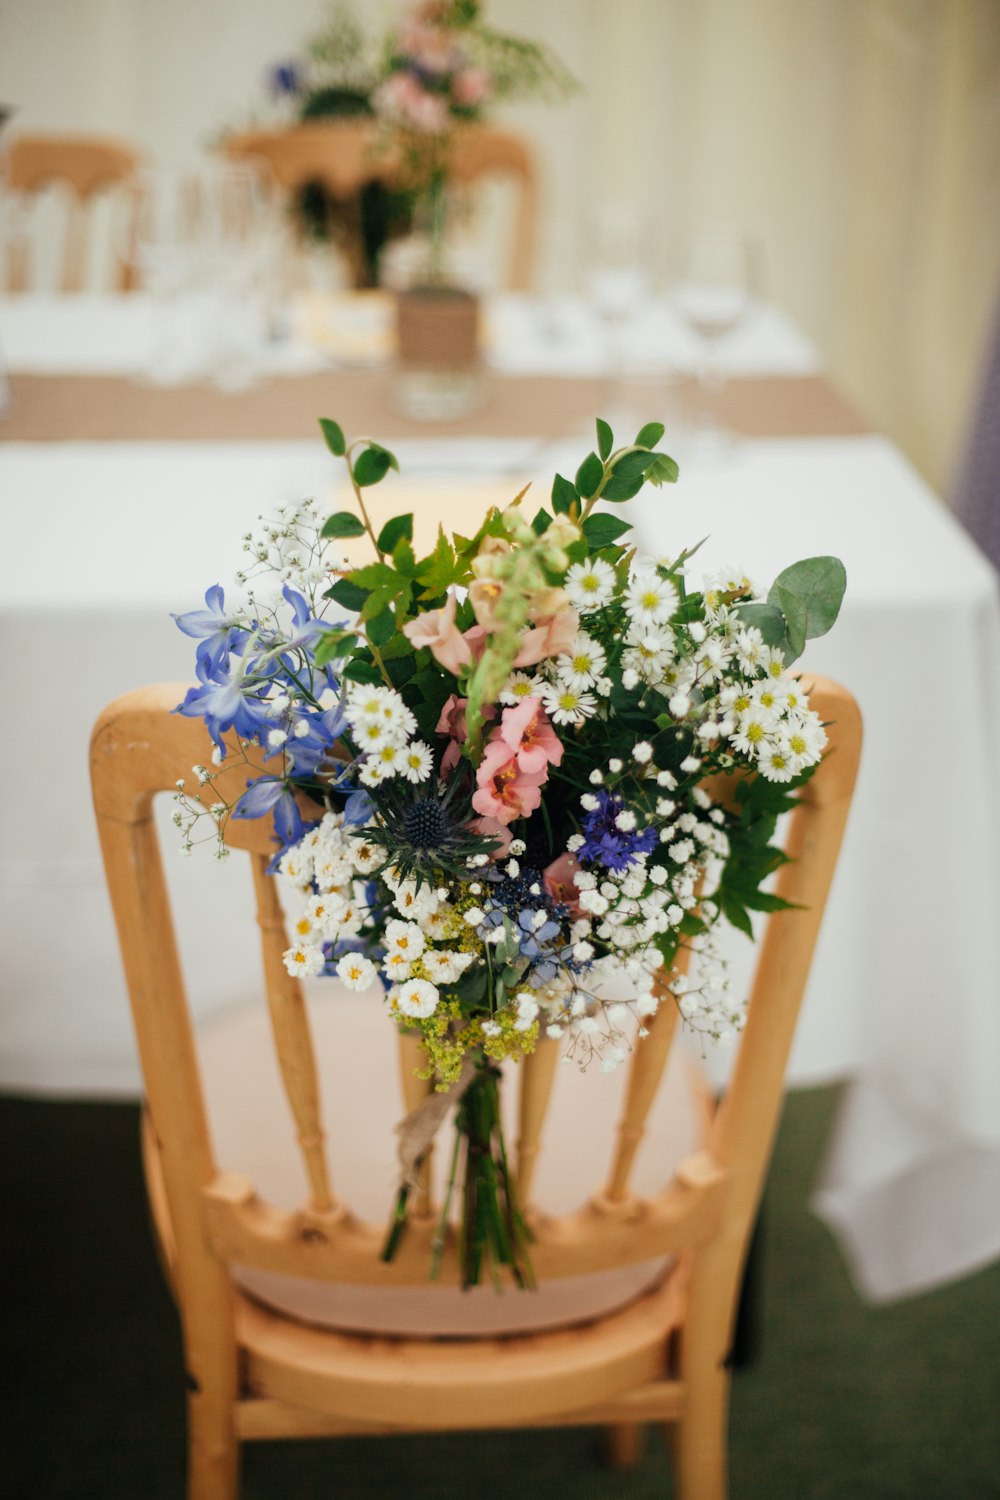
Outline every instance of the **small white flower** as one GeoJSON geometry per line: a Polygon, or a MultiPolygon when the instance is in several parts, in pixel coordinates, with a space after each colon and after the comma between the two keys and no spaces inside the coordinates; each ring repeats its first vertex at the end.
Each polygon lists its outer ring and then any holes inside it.
{"type": "Polygon", "coordinates": [[[571,688],[582,689],[593,685],[602,674],[606,663],[606,656],[600,645],[582,632],[572,644],[568,652],[557,659],[557,668],[561,681],[571,688]]]}
{"type": "Polygon", "coordinates": [[[422,741],[414,740],[401,752],[401,767],[400,774],[408,781],[415,784],[425,781],[430,775],[433,764],[432,750],[422,741]]]}
{"type": "Polygon", "coordinates": [[[633,667],[629,667],[624,670],[622,677],[622,683],[626,690],[631,691],[637,687],[640,681],[640,677],[638,671],[633,667]]]}
{"type": "Polygon", "coordinates": [[[385,927],[385,943],[389,952],[399,952],[409,961],[414,961],[423,953],[425,946],[424,934],[416,922],[394,919],[388,922],[385,927]]]}
{"type": "Polygon", "coordinates": [[[543,691],[543,701],[551,719],[557,724],[573,724],[584,718],[591,716],[596,711],[597,701],[592,694],[581,691],[564,683],[547,686],[543,691]]]}
{"type": "Polygon", "coordinates": [[[608,605],[614,599],[616,580],[613,568],[602,559],[591,559],[586,562],[574,564],[567,572],[564,587],[571,603],[583,614],[589,613],[608,605]]]}
{"type": "Polygon", "coordinates": [[[481,908],[474,906],[467,910],[463,915],[463,919],[466,924],[471,927],[478,927],[483,921],[485,915],[481,908]]]}
{"type": "Polygon", "coordinates": [[[592,785],[601,785],[604,780],[604,776],[601,770],[596,768],[590,772],[589,780],[592,785]]]}
{"type": "Polygon", "coordinates": [[[653,752],[651,743],[644,741],[640,741],[633,747],[633,758],[640,764],[646,764],[651,760],[653,752]]]}
{"type": "Polygon", "coordinates": [[[626,809],[616,815],[615,820],[616,827],[623,832],[628,832],[635,829],[637,820],[635,814],[629,810],[626,809]]]}
{"type": "Polygon", "coordinates": [[[324,955],[321,946],[307,943],[301,943],[294,945],[284,953],[283,960],[287,972],[294,977],[313,977],[319,974],[324,964],[324,955]]]}
{"type": "Polygon", "coordinates": [[[348,989],[359,992],[367,990],[377,979],[377,970],[371,960],[360,954],[349,953],[342,956],[337,962],[337,975],[348,989]]]}
{"type": "Polygon", "coordinates": [[[700,769],[701,764],[701,760],[697,757],[689,755],[682,760],[680,764],[680,769],[687,774],[691,774],[700,769]]]}
{"type": "Polygon", "coordinates": [[[523,672],[514,671],[508,679],[499,696],[499,701],[508,706],[513,706],[534,694],[538,686],[534,680],[523,672]]]}
{"type": "Polygon", "coordinates": [[[665,624],[678,608],[678,596],[676,588],[672,581],[660,578],[655,572],[643,570],[634,574],[625,595],[625,607],[631,619],[642,626],[652,626],[665,624]]]}
{"type": "Polygon", "coordinates": [[[403,1014],[416,1018],[426,1018],[433,1014],[439,1001],[439,992],[436,986],[428,981],[420,979],[412,979],[402,985],[396,997],[396,1005],[403,1014]]]}
{"type": "Polygon", "coordinates": [[[616,774],[620,773],[623,767],[623,762],[617,758],[612,758],[608,764],[608,769],[612,774],[616,774]]]}

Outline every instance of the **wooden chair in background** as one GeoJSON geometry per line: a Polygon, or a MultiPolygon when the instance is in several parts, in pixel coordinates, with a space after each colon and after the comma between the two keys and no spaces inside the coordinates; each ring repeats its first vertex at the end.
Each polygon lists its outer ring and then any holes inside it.
{"type": "MultiPolygon", "coordinates": [[[[377,148],[375,129],[368,120],[311,121],[286,130],[256,130],[229,137],[222,148],[228,157],[266,163],[276,182],[291,195],[313,182],[320,183],[334,201],[344,206],[355,204],[364,186],[375,181],[390,189],[401,187],[402,173],[398,157],[377,148]]],[[[530,288],[535,255],[537,230],[537,174],[532,152],[518,136],[488,127],[468,126],[453,132],[449,175],[460,190],[467,190],[489,178],[508,178],[516,185],[517,195],[506,280],[512,290],[530,288]]]]}
{"type": "MultiPolygon", "coordinates": [[[[152,813],[153,798],[210,753],[202,724],[170,713],[184,691],[179,685],[140,689],[112,703],[95,726],[91,751],[95,806],[146,1083],[148,1112],[144,1148],[154,1216],[180,1309],[188,1376],[190,1500],[230,1500],[237,1494],[239,1443],[264,1438],[604,1424],[621,1459],[627,1459],[638,1423],[670,1424],[680,1500],[719,1500],[726,1494],[727,1363],[742,1267],[781,1108],[783,1073],[852,795],[860,747],[860,719],[853,698],[837,685],[817,679],[811,701],[829,727],[830,749],[791,817],[777,890],[797,907],[768,917],[745,1029],[730,1088],[707,1123],[702,1146],[679,1165],[665,1189],[647,1196],[633,1190],[633,1163],[671,1052],[678,1011],[668,995],[636,1050],[623,1084],[621,1123],[607,1175],[582,1208],[558,1216],[533,1203],[531,1189],[549,1107],[559,1045],[546,1041],[520,1069],[518,1173],[536,1237],[532,1253],[542,1295],[552,1279],[589,1277],[671,1255],[664,1273],[627,1302],[581,1322],[500,1338],[387,1337],[310,1326],[245,1293],[238,1276],[252,1272],[333,1284],[374,1298],[425,1285],[435,1215],[424,1200],[391,1265],[378,1259],[386,1226],[360,1219],[335,1192],[328,1166],[310,1026],[300,987],[284,970],[285,931],[277,884],[264,873],[272,849],[264,823],[229,821],[226,841],[250,854],[263,947],[267,1002],[281,1074],[298,1136],[309,1196],[296,1211],[263,1202],[249,1178],[217,1168],[152,813]]],[[[413,1077],[414,1046],[402,1039],[407,1101],[426,1088],[413,1077]]],[[[454,1288],[460,1268],[453,1242],[442,1262],[441,1282],[454,1288]]],[[[246,782],[242,757],[225,772],[233,798],[246,782]]],[[[509,1292],[512,1323],[528,1294],[509,1292]]]]}
{"type": "MultiPolygon", "coordinates": [[[[5,190],[22,199],[29,199],[54,183],[67,189],[66,218],[61,261],[60,290],[67,293],[84,289],[88,218],[98,195],[132,181],[139,162],[138,154],[126,144],[97,137],[23,134],[12,140],[6,155],[5,190]]],[[[14,234],[8,247],[8,284],[10,291],[26,290],[28,282],[28,246],[24,235],[14,234]]],[[[132,289],[132,269],[117,255],[116,290],[132,289]]]]}

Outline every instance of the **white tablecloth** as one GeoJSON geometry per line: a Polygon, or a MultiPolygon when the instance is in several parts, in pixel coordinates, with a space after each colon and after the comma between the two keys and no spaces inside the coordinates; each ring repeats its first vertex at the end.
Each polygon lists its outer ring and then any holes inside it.
{"type": "MultiPolygon", "coordinates": [[[[844,612],[832,636],[810,645],[806,664],[846,682],[859,699],[866,723],[866,744],[857,799],[794,1050],[791,1082],[849,1079],[843,1110],[816,1202],[841,1236],[860,1286],[873,1297],[888,1297],[945,1280],[1000,1254],[1000,1008],[996,1001],[1000,960],[1000,797],[989,765],[1000,735],[996,690],[1000,665],[1000,609],[994,572],[890,444],[872,438],[744,442],[729,465],[633,503],[641,537],[662,552],[711,534],[703,564],[741,563],[766,581],[790,560],[824,550],[843,556],[850,580],[844,612]]],[[[333,503],[335,471],[318,444],[9,444],[0,449],[4,549],[0,553],[0,631],[6,674],[8,773],[0,790],[0,913],[6,978],[0,1028],[0,1087],[85,1094],[132,1093],[138,1082],[126,1002],[90,811],[85,742],[96,713],[111,697],[142,682],[191,677],[191,643],[174,630],[166,611],[196,607],[205,585],[229,581],[240,563],[239,538],[263,508],[311,493],[333,503]]],[[[244,869],[171,854],[168,863],[178,895],[182,933],[211,907],[214,920],[188,947],[190,996],[197,1015],[236,1001],[258,982],[244,869]]],[[[509,471],[530,455],[539,480],[580,453],[539,455],[536,444],[491,443],[466,452],[469,468],[509,471]]],[[[400,441],[400,458],[426,470],[456,451],[400,441]]]]}

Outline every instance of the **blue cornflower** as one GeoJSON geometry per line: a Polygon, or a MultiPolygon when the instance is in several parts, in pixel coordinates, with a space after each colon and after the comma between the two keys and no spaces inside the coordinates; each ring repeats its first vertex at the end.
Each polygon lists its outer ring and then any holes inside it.
{"type": "Polygon", "coordinates": [[[270,91],[275,98],[284,95],[297,95],[302,91],[303,81],[301,66],[295,59],[289,59],[272,67],[268,75],[268,84],[270,91]]]}
{"type": "Polygon", "coordinates": [[[597,807],[586,812],[582,821],[585,841],[576,852],[578,859],[597,863],[615,872],[622,872],[640,856],[652,853],[657,843],[656,829],[621,829],[616,821],[625,808],[624,800],[618,795],[601,790],[596,793],[597,807]]]}
{"type": "Polygon", "coordinates": [[[223,586],[217,584],[210,587],[205,594],[207,609],[191,611],[171,616],[183,633],[199,641],[196,651],[196,660],[207,662],[210,673],[214,671],[230,652],[246,639],[246,630],[240,629],[238,618],[226,614],[223,586]]]}

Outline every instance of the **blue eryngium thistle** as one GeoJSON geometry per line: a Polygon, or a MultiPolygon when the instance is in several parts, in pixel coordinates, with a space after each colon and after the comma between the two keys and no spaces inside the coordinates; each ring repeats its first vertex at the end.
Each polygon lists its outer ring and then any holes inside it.
{"type": "Polygon", "coordinates": [[[461,879],[469,874],[467,862],[470,857],[493,853],[495,841],[472,830],[468,825],[472,814],[467,792],[460,792],[457,778],[453,778],[441,793],[435,783],[407,787],[399,781],[385,782],[371,792],[374,809],[372,819],[360,834],[367,842],[377,844],[386,856],[380,869],[393,868],[401,878],[415,878],[418,883],[439,884],[442,874],[461,879]]]}

